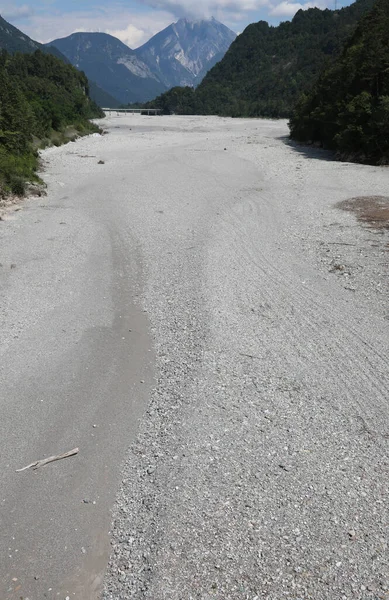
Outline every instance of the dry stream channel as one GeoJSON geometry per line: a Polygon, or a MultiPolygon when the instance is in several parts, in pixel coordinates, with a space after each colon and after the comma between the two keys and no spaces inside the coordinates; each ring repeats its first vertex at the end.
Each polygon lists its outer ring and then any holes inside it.
{"type": "Polygon", "coordinates": [[[113,115],[102,122],[107,135],[93,136],[43,152],[48,195],[23,202],[22,210],[7,210],[0,225],[0,531],[0,600],[131,600],[360,600],[389,599],[388,521],[389,441],[388,168],[336,162],[324,151],[290,144],[286,122],[196,117],[146,117],[113,115]],[[34,461],[77,448],[78,454],[34,470],[16,471],[34,461]]]}

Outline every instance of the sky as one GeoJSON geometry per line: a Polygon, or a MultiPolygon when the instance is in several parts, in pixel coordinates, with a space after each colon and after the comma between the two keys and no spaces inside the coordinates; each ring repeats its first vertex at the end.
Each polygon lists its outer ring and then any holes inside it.
{"type": "MultiPolygon", "coordinates": [[[[132,48],[136,48],[146,42],[152,36],[180,18],[208,18],[213,16],[239,34],[250,23],[263,20],[275,25],[282,21],[290,20],[298,9],[315,6],[322,8],[334,8],[336,0],[112,0],[29,0],[0,0],[0,15],[35,40],[44,43],[60,37],[64,37],[76,31],[97,31],[109,33],[118,38],[132,48]]],[[[337,8],[350,4],[350,0],[337,0],[337,8]]]]}

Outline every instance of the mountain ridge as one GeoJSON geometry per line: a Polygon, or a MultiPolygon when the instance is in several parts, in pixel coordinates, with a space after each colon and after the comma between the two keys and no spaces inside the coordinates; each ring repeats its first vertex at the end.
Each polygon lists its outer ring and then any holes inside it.
{"type": "Polygon", "coordinates": [[[50,48],[34,40],[7,21],[0,15],[0,49],[3,49],[12,54],[16,52],[29,53],[39,50],[47,54],[51,54],[61,59],[66,63],[70,62],[60,52],[57,48],[54,47],[50,48]]]}
{"type": "Polygon", "coordinates": [[[157,34],[135,51],[158,75],[168,88],[178,85],[184,85],[197,86],[207,71],[214,66],[216,60],[224,55],[237,35],[224,25],[212,17],[211,19],[205,19],[191,20],[183,18],[173,23],[157,34]],[[163,61],[161,62],[162,49],[164,54],[163,61]]]}
{"type": "Polygon", "coordinates": [[[375,0],[357,0],[353,4],[338,10],[312,8],[298,11],[291,21],[286,21],[274,27],[263,21],[250,24],[234,41],[222,59],[207,74],[195,91],[183,88],[175,88],[155,99],[151,105],[162,109],[166,112],[173,112],[183,114],[212,114],[237,117],[289,117],[301,93],[308,90],[325,65],[341,53],[344,44],[354,31],[360,18],[373,6],[375,0]]]}
{"type": "MultiPolygon", "coordinates": [[[[26,54],[32,53],[39,50],[46,54],[50,54],[60,59],[66,64],[71,64],[69,60],[55,47],[42,44],[34,40],[8,22],[0,15],[0,48],[12,54],[19,52],[26,54]]],[[[103,101],[107,106],[116,107],[120,105],[119,101],[112,97],[98,86],[93,80],[89,81],[91,99],[101,106],[103,101]]]]}
{"type": "Polygon", "coordinates": [[[181,19],[162,30],[141,46],[134,50],[109,34],[82,32],[74,33],[69,36],[51,41],[45,46],[59,49],[71,63],[81,69],[102,88],[124,103],[144,102],[177,85],[197,86],[207,71],[224,55],[236,34],[213,18],[195,20],[181,19]]]}
{"type": "Polygon", "coordinates": [[[375,0],[356,0],[353,4],[338,10],[312,8],[298,11],[291,21],[285,21],[274,27],[263,21],[249,25],[231,46],[225,56],[207,75],[199,86],[199,95],[205,104],[210,101],[212,112],[235,115],[278,117],[285,117],[289,116],[300,94],[309,87],[319,74],[326,63],[341,53],[344,43],[354,31],[360,18],[373,6],[375,0]],[[216,92],[219,98],[215,102],[216,92]]]}
{"type": "Polygon", "coordinates": [[[147,95],[159,94],[165,87],[136,56],[135,52],[118,39],[108,34],[97,32],[78,32],[66,37],[55,40],[45,45],[49,47],[54,47],[61,51],[71,63],[79,69],[85,72],[88,77],[97,83],[100,87],[122,103],[139,101],[142,97],[143,89],[147,95]]]}

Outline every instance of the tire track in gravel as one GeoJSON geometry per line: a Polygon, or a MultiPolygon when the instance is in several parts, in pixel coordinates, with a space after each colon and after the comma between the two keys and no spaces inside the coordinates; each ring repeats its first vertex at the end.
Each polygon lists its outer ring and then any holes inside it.
{"type": "MultiPolygon", "coordinates": [[[[329,303],[322,295],[320,303],[317,299],[318,294],[304,285],[304,294],[296,286],[296,279],[290,276],[291,269],[286,266],[281,269],[274,264],[261,248],[250,251],[247,234],[247,230],[240,226],[235,210],[230,225],[232,230],[226,232],[226,236],[233,238],[233,232],[238,231],[242,246],[239,250],[242,255],[263,273],[264,278],[273,284],[275,289],[268,296],[268,301],[273,300],[279,296],[279,289],[283,289],[294,312],[295,317],[299,316],[300,322],[299,333],[303,325],[305,334],[304,341],[305,346],[310,352],[305,354],[305,360],[309,360],[313,355],[317,358],[325,353],[327,362],[332,368],[333,375],[341,379],[346,387],[349,380],[348,371],[351,369],[360,382],[353,387],[357,389],[365,385],[365,395],[373,388],[377,391],[375,413],[375,422],[370,429],[377,431],[387,413],[387,400],[389,393],[389,382],[387,376],[379,379],[379,373],[384,374],[387,369],[387,361],[381,353],[358,334],[353,326],[348,324],[344,315],[334,315],[334,308],[329,308],[329,303]],[[333,346],[327,349],[314,341],[320,341],[323,330],[321,323],[327,320],[326,327],[328,332],[336,332],[338,339],[331,336],[330,341],[333,346]],[[374,361],[366,355],[366,346],[374,355],[374,361]],[[364,366],[365,360],[369,363],[370,369],[364,366]],[[337,352],[335,361],[332,351],[337,352]]],[[[368,421],[372,420],[372,410],[366,411],[362,402],[355,398],[360,411],[368,421]]],[[[263,195],[260,193],[257,200],[252,202],[248,209],[251,217],[255,203],[260,203],[263,209],[263,195]]],[[[295,337],[295,330],[282,329],[282,335],[287,336],[290,341],[295,337]]],[[[272,220],[267,220],[267,225],[270,226],[272,220]]],[[[264,204],[269,205],[268,198],[264,204]]],[[[386,431],[380,435],[387,435],[386,431]]]]}
{"type": "MultiPolygon", "coordinates": [[[[373,312],[371,329],[351,299],[335,279],[327,281],[311,259],[292,243],[308,225],[300,206],[304,199],[291,189],[295,166],[305,160],[276,141],[284,125],[278,123],[234,121],[234,129],[223,134],[223,120],[207,120],[209,141],[195,141],[196,152],[189,158],[173,151],[178,170],[176,188],[188,177],[187,209],[173,193],[166,204],[172,221],[142,231],[153,237],[154,246],[147,241],[148,284],[145,301],[152,322],[157,355],[158,380],[138,441],[127,463],[115,517],[112,554],[105,594],[105,599],[200,600],[281,600],[348,600],[387,599],[389,591],[387,548],[387,441],[381,436],[370,435],[387,424],[387,366],[384,361],[387,344],[373,312]],[[248,147],[244,141],[256,130],[259,144],[248,147]],[[233,146],[233,160],[215,148],[233,146]],[[192,181],[197,172],[201,178],[198,191],[192,181]],[[172,252],[168,261],[162,254],[172,252]]],[[[350,181],[335,163],[336,181],[346,189],[350,181]]],[[[319,204],[327,194],[324,184],[313,189],[319,204]]],[[[166,154],[166,182],[160,185],[169,187],[171,175],[166,154]]],[[[308,170],[299,176],[299,189],[304,190],[308,170]]],[[[352,170],[347,177],[357,178],[352,170]]]]}
{"type": "MultiPolygon", "coordinates": [[[[304,351],[304,345],[311,340],[320,340],[320,336],[326,333],[319,326],[315,326],[315,322],[319,321],[318,314],[322,319],[323,311],[327,312],[328,306],[322,302],[319,303],[311,297],[301,293],[296,287],[296,283],[291,280],[290,275],[286,273],[286,268],[283,262],[283,268],[274,268],[274,261],[270,259],[272,247],[267,256],[264,247],[256,248],[255,259],[252,261],[252,255],[248,250],[248,246],[250,239],[247,228],[239,229],[240,224],[237,218],[231,218],[230,229],[228,229],[222,234],[230,244],[232,239],[235,243],[231,253],[235,258],[236,262],[241,265],[243,270],[244,260],[239,259],[239,257],[249,257],[249,262],[251,262],[259,273],[259,277],[246,275],[245,281],[249,281],[251,288],[252,282],[256,280],[255,289],[260,297],[261,301],[274,304],[280,296],[280,290],[285,291],[289,301],[293,305],[294,313],[297,317],[294,322],[294,328],[289,330],[283,326],[279,337],[282,338],[284,348],[280,353],[284,361],[288,363],[288,354],[285,349],[291,349],[295,346],[296,334],[301,335],[302,329],[306,337],[298,340],[301,350],[304,351]],[[238,239],[238,243],[236,243],[236,236],[234,236],[236,229],[239,231],[238,239]]],[[[338,339],[331,340],[333,345],[335,341],[336,356],[330,355],[324,356],[331,368],[332,373],[335,374],[338,380],[336,386],[332,385],[333,390],[347,389],[356,373],[356,369],[364,368],[364,361],[365,349],[359,342],[360,336],[358,336],[357,345],[352,331],[350,335],[349,328],[345,329],[343,323],[343,318],[348,315],[335,315],[325,315],[335,327],[334,330],[338,339]],[[352,349],[353,355],[348,368],[348,376],[341,377],[345,371],[344,367],[339,368],[337,363],[341,360],[345,364],[341,351],[349,348],[352,349]],[[339,324],[339,316],[342,318],[342,322],[339,324]],[[350,364],[352,369],[350,372],[350,364]]],[[[386,415],[383,410],[379,416],[375,415],[377,407],[383,409],[385,401],[387,402],[387,387],[386,390],[378,389],[379,393],[377,400],[377,405],[370,408],[368,415],[370,419],[374,417],[376,422],[381,425],[380,418],[384,419],[386,415]],[[386,392],[386,398],[384,395],[385,390],[386,392]]],[[[348,426],[344,431],[345,422],[342,427],[336,431],[345,445],[350,447],[354,440],[355,431],[348,426]]],[[[327,593],[321,589],[320,580],[317,588],[312,597],[317,598],[329,598],[340,597],[334,587],[327,593]]],[[[282,306],[278,302],[278,306],[273,309],[274,318],[277,320],[280,314],[287,318],[284,308],[282,312],[282,306]]],[[[347,592],[341,597],[359,597],[358,593],[364,589],[362,583],[362,590],[357,591],[357,587],[352,591],[347,592]]],[[[315,352],[315,360],[310,362],[315,362],[323,348],[321,344],[315,344],[314,348],[315,352]]],[[[309,353],[305,353],[299,361],[303,364],[310,359],[309,353]]],[[[305,405],[305,413],[308,417],[311,412],[312,413],[314,406],[305,405]]],[[[364,392],[369,399],[373,398],[371,391],[366,385],[364,392]]],[[[379,448],[382,444],[377,444],[378,456],[386,456],[385,455],[385,446],[382,447],[383,453],[381,455],[379,448]]],[[[353,406],[353,393],[349,392],[347,400],[353,406]]],[[[358,381],[351,384],[354,391],[358,391],[358,381]]],[[[317,527],[315,533],[323,535],[322,528],[317,527]]],[[[311,597],[307,589],[303,597],[311,597]]],[[[291,370],[297,365],[292,362],[290,365],[291,370]]],[[[264,240],[258,235],[257,237],[263,245],[264,240]]],[[[369,373],[363,372],[363,376],[369,378],[369,373]]],[[[343,394],[342,399],[343,405],[346,399],[343,394]]],[[[288,497],[288,493],[285,489],[284,497],[288,497]]],[[[328,412],[329,407],[327,403],[327,420],[329,416],[328,412]]],[[[334,298],[337,294],[337,290],[334,290],[334,298]]],[[[264,364],[269,369],[269,362],[264,364]]],[[[265,593],[264,597],[274,597],[266,594],[265,593]]],[[[271,235],[267,235],[267,239],[271,239],[271,235]]],[[[270,506],[267,513],[271,514],[270,506]]],[[[268,339],[265,343],[271,345],[268,339]]],[[[251,352],[255,353],[256,349],[250,350],[251,352]]],[[[315,385],[313,380],[310,385],[315,385]]],[[[231,308],[225,312],[231,312],[231,308]]],[[[239,292],[243,295],[241,288],[239,292]]],[[[345,408],[347,413],[351,412],[345,408]]],[[[219,300],[224,296],[220,295],[219,300]]],[[[270,222],[266,222],[267,227],[270,222]]],[[[255,295],[255,290],[251,296],[255,295]]],[[[270,542],[270,546],[275,545],[270,542]]],[[[281,593],[279,588],[277,593],[281,593]]],[[[374,498],[373,493],[370,497],[374,498]]],[[[270,569],[267,574],[272,572],[270,569]]],[[[373,354],[372,361],[375,358],[373,354]]],[[[363,457],[363,451],[360,456],[363,457]]],[[[332,348],[327,351],[331,352],[332,348]]],[[[273,572],[277,572],[275,568],[273,572]]],[[[284,258],[287,264],[287,259],[284,258]]],[[[272,333],[274,336],[274,329],[272,333]]]]}

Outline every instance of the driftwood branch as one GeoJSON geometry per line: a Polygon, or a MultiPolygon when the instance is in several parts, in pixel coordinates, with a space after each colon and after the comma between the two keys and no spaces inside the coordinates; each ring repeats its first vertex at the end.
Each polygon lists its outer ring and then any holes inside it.
{"type": "Polygon", "coordinates": [[[31,468],[35,470],[47,464],[73,456],[78,454],[79,450],[80,449],[76,448],[70,451],[59,455],[55,455],[42,460],[38,460],[30,464],[23,468],[16,470],[16,472],[21,472],[31,468]]]}

